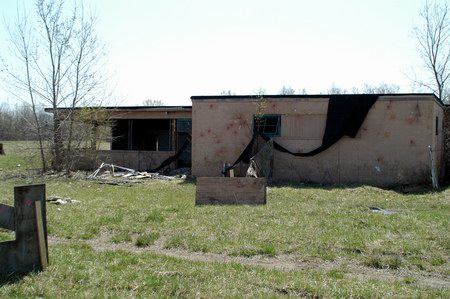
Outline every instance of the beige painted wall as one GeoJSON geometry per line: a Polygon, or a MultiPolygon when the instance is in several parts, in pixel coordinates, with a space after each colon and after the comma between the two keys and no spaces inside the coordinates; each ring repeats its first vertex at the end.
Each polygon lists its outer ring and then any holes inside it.
{"type": "MultiPolygon", "coordinates": [[[[437,151],[434,153],[440,174],[443,154],[442,109],[436,102],[433,96],[419,95],[404,95],[400,96],[381,96],[369,112],[356,139],[345,137],[327,150],[313,157],[296,157],[275,151],[273,180],[284,180],[300,182],[335,183],[365,183],[382,186],[429,182],[430,172],[430,159],[428,151],[429,144],[437,151]],[[437,115],[439,120],[438,136],[435,135],[435,119],[437,115]]],[[[282,135],[273,139],[292,151],[306,152],[320,146],[325,127],[328,98],[271,98],[263,102],[254,100],[231,98],[193,100],[193,145],[192,154],[193,174],[197,176],[220,176],[223,162],[234,162],[251,139],[253,113],[261,109],[267,114],[281,114],[282,135]]],[[[245,166],[240,167],[245,171],[245,166]]]]}

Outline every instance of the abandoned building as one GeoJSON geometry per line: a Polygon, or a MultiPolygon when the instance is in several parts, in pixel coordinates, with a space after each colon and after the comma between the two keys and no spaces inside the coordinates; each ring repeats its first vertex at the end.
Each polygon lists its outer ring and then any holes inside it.
{"type": "MultiPolygon", "coordinates": [[[[167,159],[173,156],[183,148],[182,154],[177,157],[174,167],[191,167],[191,106],[136,106],[122,107],[102,107],[101,111],[106,111],[111,127],[109,149],[97,149],[94,153],[91,151],[83,152],[78,162],[78,169],[93,169],[98,167],[100,163],[104,162],[138,170],[146,170],[155,168],[167,159]]],[[[60,115],[66,115],[65,109],[60,109],[60,115]]]]}
{"type": "Polygon", "coordinates": [[[275,95],[253,96],[191,96],[192,106],[137,107],[106,107],[113,124],[110,150],[100,150],[96,152],[97,163],[89,165],[95,169],[100,161],[140,170],[156,169],[163,161],[178,154],[171,167],[192,167],[192,175],[199,177],[215,177],[222,176],[224,165],[234,165],[235,176],[245,176],[249,161],[236,162],[258,133],[273,142],[273,155],[271,159],[271,176],[274,181],[286,181],[316,183],[361,183],[382,186],[403,184],[430,183],[432,171],[439,180],[444,177],[444,107],[434,94],[390,94],[386,95],[275,95]]]}
{"type": "MultiPolygon", "coordinates": [[[[366,100],[368,95],[330,95],[248,96],[191,96],[193,121],[192,130],[192,174],[201,177],[221,176],[223,163],[233,163],[245,149],[252,137],[257,115],[262,122],[258,131],[273,139],[274,145],[278,146],[273,153],[272,175],[274,181],[285,181],[323,183],[361,183],[382,186],[405,184],[430,183],[432,163],[431,158],[435,161],[435,175],[442,179],[444,173],[444,163],[443,104],[432,94],[394,94],[390,95],[371,95],[365,110],[355,110],[361,100],[366,100]],[[344,136],[353,134],[335,132],[341,127],[345,130],[349,126],[353,128],[354,138],[344,136]],[[360,127],[355,127],[353,123],[355,117],[360,119],[360,127]],[[348,109],[344,106],[352,102],[358,104],[348,109]],[[340,123],[342,117],[348,117],[347,123],[340,123]],[[335,109],[330,110],[332,102],[335,109]]],[[[246,166],[239,163],[235,168],[238,175],[245,174],[246,166]]]]}

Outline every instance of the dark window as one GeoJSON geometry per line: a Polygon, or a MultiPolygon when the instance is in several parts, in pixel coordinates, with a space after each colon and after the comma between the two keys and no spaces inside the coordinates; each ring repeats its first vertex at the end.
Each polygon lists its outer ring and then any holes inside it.
{"type": "Polygon", "coordinates": [[[177,119],[177,131],[180,133],[191,133],[192,131],[192,121],[193,120],[185,118],[187,119],[177,119]]]}
{"type": "Polygon", "coordinates": [[[111,150],[127,150],[160,151],[168,151],[170,147],[170,119],[134,119],[130,120],[124,119],[114,120],[113,129],[111,150]]]}
{"type": "Polygon", "coordinates": [[[112,130],[112,138],[111,149],[114,150],[128,150],[128,144],[129,140],[128,135],[129,137],[130,120],[124,119],[126,120],[120,119],[119,120],[115,120],[113,121],[112,130]]]}
{"type": "Polygon", "coordinates": [[[281,135],[281,116],[279,115],[260,115],[262,116],[257,115],[259,116],[254,116],[254,130],[262,133],[267,136],[272,136],[276,137],[281,135]]]}

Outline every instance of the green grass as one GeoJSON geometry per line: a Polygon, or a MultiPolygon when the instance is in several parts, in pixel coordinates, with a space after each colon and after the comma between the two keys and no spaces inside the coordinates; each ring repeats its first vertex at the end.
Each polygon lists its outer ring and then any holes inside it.
{"type": "Polygon", "coordinates": [[[136,242],[136,246],[140,247],[144,247],[148,246],[153,245],[156,240],[160,237],[159,233],[145,233],[145,234],[138,236],[136,242]]]}
{"type": "Polygon", "coordinates": [[[327,271],[307,270],[286,272],[242,265],[235,263],[213,263],[189,261],[147,253],[133,253],[119,250],[115,251],[98,252],[85,245],[60,244],[51,246],[51,265],[46,271],[21,277],[0,278],[0,296],[6,298],[103,298],[107,297],[120,298],[250,298],[281,298],[285,297],[318,298],[352,297],[359,298],[420,298],[442,298],[449,294],[444,290],[436,289],[428,289],[415,285],[413,278],[407,277],[403,281],[386,283],[373,280],[365,281],[345,278],[344,273],[337,271],[327,271]]]}
{"type": "MultiPolygon", "coordinates": [[[[425,189],[418,193],[409,194],[365,186],[300,186],[278,185],[269,188],[267,206],[194,206],[195,184],[181,180],[167,181],[148,180],[141,184],[129,185],[107,185],[84,179],[28,175],[22,170],[22,175],[6,176],[0,187],[0,202],[12,205],[12,190],[15,185],[46,183],[47,195],[67,196],[82,203],[47,207],[48,233],[52,236],[70,240],[70,244],[50,244],[50,268],[46,271],[16,279],[3,277],[0,283],[0,297],[255,297],[424,297],[450,297],[450,290],[432,288],[418,285],[414,273],[427,273],[440,276],[450,276],[449,254],[450,250],[450,188],[435,192],[425,189]],[[157,242],[168,250],[200,253],[213,253],[225,256],[249,259],[259,256],[266,259],[288,256],[295,260],[318,263],[343,262],[369,268],[413,273],[399,281],[354,278],[348,276],[345,268],[325,270],[282,271],[231,263],[209,262],[195,262],[144,252],[127,251],[126,248],[146,249],[157,242]],[[104,237],[112,246],[125,245],[123,250],[95,251],[86,241],[104,237]],[[399,211],[395,214],[385,215],[369,211],[369,205],[399,211]]],[[[0,240],[11,239],[11,234],[0,230],[0,240]]],[[[7,164],[0,156],[0,169],[7,164]]]]}
{"type": "Polygon", "coordinates": [[[0,155],[0,174],[4,175],[7,174],[22,172],[28,169],[37,169],[41,166],[38,154],[38,146],[37,142],[31,141],[0,141],[3,145],[5,155],[0,155]]]}

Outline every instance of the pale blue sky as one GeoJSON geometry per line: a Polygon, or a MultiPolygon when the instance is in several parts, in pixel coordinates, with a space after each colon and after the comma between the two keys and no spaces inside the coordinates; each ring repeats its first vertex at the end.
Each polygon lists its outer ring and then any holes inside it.
{"type": "MultiPolygon", "coordinates": [[[[401,85],[401,92],[415,92],[406,74],[411,74],[411,67],[420,67],[411,30],[419,21],[419,14],[423,1],[417,0],[253,0],[93,0],[84,2],[98,14],[97,33],[109,47],[110,68],[114,71],[112,82],[117,96],[123,105],[136,105],[147,99],[161,100],[168,105],[190,105],[190,95],[215,95],[226,89],[238,94],[252,94],[263,87],[267,94],[277,94],[284,84],[298,90],[305,88],[308,93],[324,92],[333,85],[344,88],[361,87],[364,83],[377,84],[382,82],[401,85]]],[[[33,0],[0,0],[0,13],[7,23],[15,15],[17,1],[33,10],[33,0]]],[[[6,40],[5,27],[0,28],[0,53],[4,53],[6,40]]],[[[8,98],[8,94],[0,89],[0,101],[8,98]]]]}

